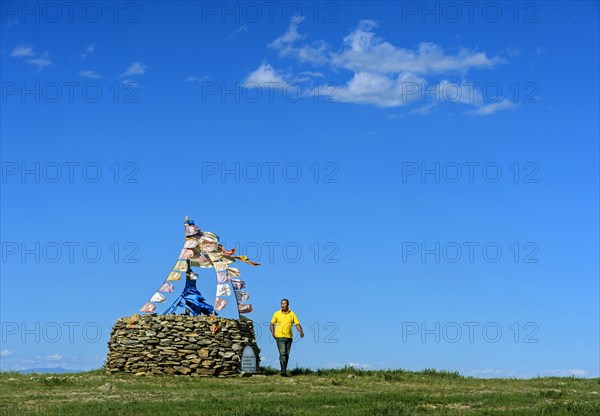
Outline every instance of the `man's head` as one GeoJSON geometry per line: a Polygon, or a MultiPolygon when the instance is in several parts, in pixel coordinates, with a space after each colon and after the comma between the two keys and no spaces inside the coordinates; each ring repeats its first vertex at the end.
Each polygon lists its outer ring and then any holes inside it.
{"type": "Polygon", "coordinates": [[[280,304],[282,312],[283,311],[287,311],[289,308],[289,300],[284,298],[285,299],[282,299],[280,304]]]}

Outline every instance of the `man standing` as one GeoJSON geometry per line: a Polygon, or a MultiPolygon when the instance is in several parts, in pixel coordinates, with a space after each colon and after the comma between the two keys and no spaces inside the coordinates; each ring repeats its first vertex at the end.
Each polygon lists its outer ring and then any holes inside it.
{"type": "Polygon", "coordinates": [[[281,310],[276,311],[273,315],[270,325],[270,330],[277,343],[281,368],[280,376],[284,377],[288,376],[286,372],[293,338],[292,331],[292,325],[295,325],[302,339],[304,336],[303,330],[294,312],[289,309],[289,301],[286,299],[281,299],[281,310]]]}

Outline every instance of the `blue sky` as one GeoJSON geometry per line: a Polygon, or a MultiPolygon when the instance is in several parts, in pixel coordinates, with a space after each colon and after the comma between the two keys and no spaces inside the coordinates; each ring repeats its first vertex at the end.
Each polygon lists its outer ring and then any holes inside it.
{"type": "MultiPolygon", "coordinates": [[[[482,2],[476,9],[433,2],[423,11],[421,2],[272,3],[171,2],[79,3],[76,8],[41,2],[3,2],[0,51],[2,160],[1,369],[45,368],[95,369],[103,364],[110,328],[117,318],[134,314],[164,280],[181,249],[185,215],[226,243],[262,263],[262,267],[239,265],[250,295],[263,364],[277,363],[276,347],[265,330],[282,297],[288,297],[308,336],[293,345],[291,363],[309,367],[352,365],[363,368],[448,369],[475,376],[528,377],[539,375],[599,376],[598,110],[598,4],[592,2],[499,4],[482,2]]],[[[201,268],[198,286],[209,302],[214,296],[214,276],[201,268]]]]}

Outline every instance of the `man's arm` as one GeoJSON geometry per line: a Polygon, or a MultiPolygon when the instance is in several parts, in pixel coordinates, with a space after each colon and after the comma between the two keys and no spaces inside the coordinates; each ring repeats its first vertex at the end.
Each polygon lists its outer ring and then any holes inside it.
{"type": "Polygon", "coordinates": [[[274,339],[275,337],[275,325],[277,322],[277,312],[275,312],[272,317],[270,324],[270,331],[273,337],[274,339]]]}
{"type": "Polygon", "coordinates": [[[300,323],[296,324],[296,328],[300,334],[301,339],[302,338],[304,337],[304,333],[302,328],[300,324],[298,324],[300,323]]]}

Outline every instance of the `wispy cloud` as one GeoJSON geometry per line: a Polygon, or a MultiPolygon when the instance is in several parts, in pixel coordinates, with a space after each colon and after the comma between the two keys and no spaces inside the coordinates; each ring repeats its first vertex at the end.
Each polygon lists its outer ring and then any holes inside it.
{"type": "Polygon", "coordinates": [[[569,377],[573,376],[578,377],[586,377],[591,376],[589,372],[583,369],[559,369],[547,370],[539,372],[529,373],[518,373],[511,370],[491,368],[485,368],[483,369],[473,369],[464,371],[463,374],[481,378],[518,378],[547,377],[569,377]]]}
{"type": "Polygon", "coordinates": [[[122,81],[123,85],[127,88],[131,88],[137,90],[140,88],[140,84],[137,82],[129,79],[125,79],[122,81]]]}
{"type": "Polygon", "coordinates": [[[344,49],[340,52],[333,54],[332,61],[334,65],[355,71],[367,71],[393,74],[405,71],[417,74],[439,74],[454,71],[464,73],[471,68],[492,68],[504,62],[501,58],[495,57],[489,58],[485,52],[479,52],[460,47],[456,53],[447,53],[441,46],[431,42],[421,42],[416,49],[410,49],[398,47],[377,36],[373,31],[377,26],[376,22],[370,20],[360,21],[356,29],[344,38],[344,49]]]}
{"type": "Polygon", "coordinates": [[[474,369],[466,371],[466,375],[482,378],[489,378],[508,377],[512,377],[516,376],[514,373],[506,370],[500,369],[488,368],[483,369],[474,369]]]}
{"type": "Polygon", "coordinates": [[[541,373],[540,375],[554,376],[561,377],[568,377],[572,376],[579,377],[585,377],[589,375],[589,372],[583,369],[554,369],[552,370],[548,370],[541,373]]]}
{"type": "Polygon", "coordinates": [[[351,367],[358,369],[364,369],[362,370],[372,369],[373,367],[373,365],[366,363],[358,363],[350,362],[347,364],[350,368],[351,367]]]}
{"type": "Polygon", "coordinates": [[[300,72],[299,75],[305,75],[311,77],[317,77],[321,78],[325,76],[324,74],[320,72],[304,71],[305,72],[300,72]]]}
{"type": "Polygon", "coordinates": [[[102,77],[94,71],[92,70],[84,70],[79,72],[79,76],[91,79],[101,79],[102,77]]]}
{"type": "Polygon", "coordinates": [[[517,48],[513,47],[507,47],[509,48],[505,48],[503,52],[508,56],[511,57],[518,57],[521,55],[521,51],[517,48]]]}
{"type": "Polygon", "coordinates": [[[269,46],[277,51],[279,56],[284,57],[294,57],[303,63],[322,64],[326,64],[329,59],[327,55],[329,45],[322,40],[318,40],[306,45],[298,46],[297,42],[306,38],[306,35],[300,34],[298,30],[298,25],[305,19],[302,17],[297,17],[292,20],[288,29],[284,34],[269,44],[269,46]]]}
{"type": "Polygon", "coordinates": [[[0,350],[0,357],[7,357],[13,354],[14,352],[12,350],[8,349],[3,349],[5,350],[0,350]]]}
{"type": "Polygon", "coordinates": [[[88,57],[93,53],[95,49],[95,45],[93,44],[89,44],[80,55],[82,59],[86,59],[88,57]]]}
{"type": "Polygon", "coordinates": [[[46,51],[41,55],[39,55],[35,52],[33,47],[31,46],[21,44],[17,46],[11,51],[10,55],[11,57],[25,59],[25,62],[29,64],[37,67],[37,72],[41,72],[46,66],[52,65],[52,61],[50,60],[48,52],[46,51]]]}
{"type": "Polygon", "coordinates": [[[17,58],[26,57],[32,57],[36,56],[33,47],[24,45],[17,45],[12,51],[10,55],[12,57],[19,57],[17,58]]]}
{"type": "Polygon", "coordinates": [[[365,363],[348,362],[344,363],[336,362],[327,362],[329,363],[325,363],[324,367],[327,368],[334,368],[353,367],[351,368],[366,370],[372,369],[375,367],[371,364],[365,363]]]}
{"type": "Polygon", "coordinates": [[[144,75],[147,67],[141,63],[137,61],[133,63],[119,76],[122,77],[136,75],[144,75]]]}
{"type": "Polygon", "coordinates": [[[18,25],[19,23],[20,25],[20,20],[18,19],[11,19],[7,20],[5,25],[2,28],[1,26],[1,30],[9,30],[18,25]]]}
{"type": "Polygon", "coordinates": [[[455,71],[463,73],[471,68],[492,68],[506,61],[499,57],[488,57],[485,52],[474,51],[461,47],[454,53],[446,52],[441,46],[431,42],[421,42],[416,49],[410,49],[398,47],[377,36],[373,31],[378,26],[375,21],[369,20],[360,21],[357,28],[343,39],[343,48],[337,52],[329,52],[329,45],[320,39],[309,44],[298,46],[298,41],[305,39],[306,35],[300,34],[297,27],[304,19],[297,19],[292,21],[286,33],[268,45],[277,50],[280,56],[287,57],[293,57],[302,62],[308,62],[320,64],[328,63],[334,66],[358,72],[368,71],[376,73],[397,74],[401,72],[410,72],[416,74],[437,74],[455,71]]]}
{"type": "Polygon", "coordinates": [[[190,75],[184,80],[187,82],[202,82],[207,80],[211,78],[207,76],[205,76],[199,77],[194,75],[190,75]]]}
{"type": "Polygon", "coordinates": [[[288,29],[284,34],[273,41],[269,46],[273,48],[281,50],[285,48],[299,40],[303,39],[307,36],[301,35],[298,31],[298,26],[304,19],[304,17],[297,17],[292,20],[288,29]]]}
{"type": "MultiPolygon", "coordinates": [[[[425,115],[431,113],[431,111],[439,106],[439,102],[431,102],[419,107],[409,111],[410,114],[418,114],[425,115]]],[[[395,114],[388,116],[388,118],[393,119],[399,118],[399,115],[393,115],[395,114]]]]}
{"type": "Polygon", "coordinates": [[[56,353],[45,355],[26,356],[14,354],[9,350],[2,350],[2,354],[3,359],[0,363],[0,370],[4,371],[13,370],[23,370],[35,368],[63,368],[77,370],[95,369],[101,366],[106,356],[98,355],[67,355],[56,353]],[[8,355],[3,351],[9,351],[8,355]]]}
{"type": "Polygon", "coordinates": [[[246,32],[248,32],[248,24],[244,24],[229,35],[226,39],[227,40],[229,40],[241,33],[246,32]]]}
{"type": "Polygon", "coordinates": [[[303,71],[305,72],[300,72],[298,75],[293,78],[291,82],[296,83],[301,83],[310,81],[314,81],[315,78],[324,78],[325,76],[323,73],[319,72],[307,71],[303,71]]]}
{"type": "Polygon", "coordinates": [[[494,114],[496,112],[502,110],[513,109],[517,107],[516,103],[512,102],[508,99],[505,98],[500,101],[495,103],[483,104],[479,107],[475,109],[466,111],[466,114],[472,115],[476,115],[481,116],[494,114]]]}
{"type": "Polygon", "coordinates": [[[31,65],[33,65],[37,67],[38,72],[40,72],[46,67],[52,64],[51,60],[50,60],[48,52],[44,52],[41,56],[35,58],[31,58],[27,59],[27,63],[31,65]]]}

